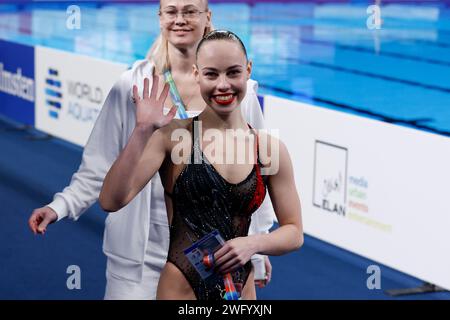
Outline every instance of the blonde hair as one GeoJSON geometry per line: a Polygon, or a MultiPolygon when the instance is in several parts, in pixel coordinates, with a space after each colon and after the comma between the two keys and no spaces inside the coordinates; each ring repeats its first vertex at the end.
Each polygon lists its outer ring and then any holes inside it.
{"type": "MultiPolygon", "coordinates": [[[[168,53],[168,40],[160,33],[156,39],[151,46],[146,56],[146,58],[154,63],[155,69],[157,73],[162,74],[166,70],[170,69],[170,63],[168,53]]],[[[206,26],[204,31],[203,36],[214,30],[212,23],[210,23],[210,27],[206,26]]],[[[209,11],[208,4],[208,0],[203,0],[206,5],[206,10],[209,11]]]]}

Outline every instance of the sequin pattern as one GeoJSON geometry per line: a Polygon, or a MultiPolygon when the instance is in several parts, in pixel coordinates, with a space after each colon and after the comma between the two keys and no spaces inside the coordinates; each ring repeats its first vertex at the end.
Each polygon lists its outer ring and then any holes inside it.
{"type": "MultiPolygon", "coordinates": [[[[266,180],[260,174],[259,161],[248,176],[242,181],[236,184],[229,183],[221,176],[203,154],[200,148],[198,135],[194,135],[191,154],[191,163],[184,168],[177,179],[171,196],[173,204],[173,216],[170,228],[170,244],[168,256],[168,260],[180,269],[190,284],[198,300],[221,300],[224,290],[223,279],[221,275],[210,277],[204,282],[184,255],[183,250],[199,239],[214,230],[218,230],[226,241],[238,237],[247,236],[252,214],[263,202],[266,192],[266,180]],[[194,157],[200,157],[201,161],[194,161],[194,157]]],[[[233,280],[237,288],[243,288],[252,268],[250,260],[240,269],[232,273],[233,280]]],[[[193,119],[192,133],[194,131],[194,124],[198,117],[193,119]]]]}

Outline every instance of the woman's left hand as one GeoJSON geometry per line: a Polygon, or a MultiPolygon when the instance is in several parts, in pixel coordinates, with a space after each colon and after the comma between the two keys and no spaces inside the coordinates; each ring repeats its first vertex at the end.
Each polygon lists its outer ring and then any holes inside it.
{"type": "Polygon", "coordinates": [[[245,265],[251,258],[255,251],[254,243],[251,238],[252,237],[238,237],[230,240],[225,243],[219,250],[215,252],[214,256],[216,268],[217,271],[224,274],[235,271],[237,269],[245,265]]]}
{"type": "Polygon", "coordinates": [[[265,279],[261,279],[255,280],[255,286],[256,284],[259,288],[263,288],[269,284],[271,280],[272,276],[272,266],[270,260],[268,256],[264,256],[265,272],[265,279]]]}

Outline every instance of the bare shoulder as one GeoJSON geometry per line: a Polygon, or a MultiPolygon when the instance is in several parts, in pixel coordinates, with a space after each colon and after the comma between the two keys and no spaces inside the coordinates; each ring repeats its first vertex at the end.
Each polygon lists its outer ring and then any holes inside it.
{"type": "Polygon", "coordinates": [[[287,151],[286,145],[277,137],[268,133],[268,131],[264,129],[259,129],[255,131],[257,131],[259,143],[259,147],[260,151],[263,150],[267,150],[264,155],[270,155],[273,151],[274,153],[281,152],[286,153],[287,151]]]}
{"type": "Polygon", "coordinates": [[[166,148],[170,149],[173,147],[174,143],[180,141],[180,136],[184,138],[185,136],[190,138],[185,140],[190,141],[191,129],[192,121],[191,117],[190,119],[174,119],[167,125],[155,131],[155,134],[159,135],[159,139],[162,139],[166,148]]]}
{"type": "Polygon", "coordinates": [[[277,174],[281,166],[286,166],[290,161],[290,157],[286,146],[279,138],[272,135],[263,129],[264,130],[257,130],[258,134],[259,144],[259,158],[261,162],[266,170],[268,175],[272,175],[277,174]]]}
{"type": "Polygon", "coordinates": [[[157,130],[158,131],[159,131],[162,136],[170,137],[175,131],[181,129],[181,130],[185,129],[190,131],[191,125],[193,120],[191,118],[189,119],[174,119],[167,125],[157,130]]]}

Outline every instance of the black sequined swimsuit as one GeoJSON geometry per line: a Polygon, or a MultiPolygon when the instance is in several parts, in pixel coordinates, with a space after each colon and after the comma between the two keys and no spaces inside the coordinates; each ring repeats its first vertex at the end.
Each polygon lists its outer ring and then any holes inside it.
{"type": "MultiPolygon", "coordinates": [[[[252,214],[263,202],[266,192],[266,176],[261,176],[259,156],[250,174],[242,181],[236,184],[229,183],[220,175],[204,155],[201,149],[195,123],[199,117],[195,117],[192,122],[193,142],[192,141],[191,161],[181,172],[177,178],[173,190],[173,194],[165,193],[172,199],[173,207],[173,216],[170,228],[170,244],[167,260],[175,265],[183,273],[199,300],[221,300],[224,291],[223,276],[218,274],[207,278],[207,282],[203,280],[184,254],[184,250],[190,246],[196,241],[214,230],[218,230],[225,241],[238,237],[247,236],[252,214]]],[[[237,289],[243,288],[252,269],[250,260],[241,268],[232,273],[232,277],[237,289]]],[[[258,138],[256,134],[256,154],[259,155],[258,148],[258,138]]]]}

